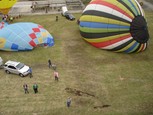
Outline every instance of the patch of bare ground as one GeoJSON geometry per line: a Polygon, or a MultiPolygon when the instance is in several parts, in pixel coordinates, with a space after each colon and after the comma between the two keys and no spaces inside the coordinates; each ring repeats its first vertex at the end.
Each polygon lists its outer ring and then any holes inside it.
{"type": "MultiPolygon", "coordinates": [[[[75,89],[71,88],[67,88],[69,87],[65,88],[66,92],[69,93],[74,94],[76,96],[82,96],[91,97],[96,99],[97,97],[95,95],[88,92],[83,91],[73,88],[75,89]]],[[[100,105],[92,107],[95,109],[101,109],[106,108],[112,106],[108,104],[103,104],[105,105],[100,105]]],[[[83,97],[82,100],[78,101],[79,105],[81,102],[82,104],[86,102],[86,100],[83,101],[83,97]]]]}
{"type": "Polygon", "coordinates": [[[94,109],[100,109],[110,107],[112,105],[104,105],[100,106],[94,106],[94,109]]]}
{"type": "Polygon", "coordinates": [[[81,96],[88,96],[95,97],[95,95],[93,94],[91,94],[87,92],[82,91],[77,89],[69,88],[68,87],[64,89],[69,93],[76,94],[74,95],[81,96]]]}

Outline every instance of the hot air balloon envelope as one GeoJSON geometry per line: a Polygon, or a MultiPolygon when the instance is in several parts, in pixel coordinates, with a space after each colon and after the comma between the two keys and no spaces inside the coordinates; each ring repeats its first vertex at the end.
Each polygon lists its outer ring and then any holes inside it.
{"type": "Polygon", "coordinates": [[[82,15],[80,18],[79,29],[80,27],[80,33],[84,39],[92,45],[98,48],[103,49],[109,50],[117,52],[126,52],[124,53],[140,52],[145,50],[147,46],[147,42],[149,38],[147,23],[144,16],[144,13],[139,3],[135,0],[92,0],[84,10],[82,15]]]}
{"type": "Polygon", "coordinates": [[[0,0],[0,12],[4,14],[8,14],[8,13],[11,8],[17,1],[18,0],[0,0]]]}
{"type": "Polygon", "coordinates": [[[4,27],[0,30],[0,50],[11,51],[18,51],[23,50],[21,51],[31,50],[35,47],[39,45],[42,46],[53,46],[54,44],[54,40],[52,36],[51,36],[49,32],[40,25],[34,23],[30,23],[28,22],[26,23],[16,23],[8,25],[4,27]]]}

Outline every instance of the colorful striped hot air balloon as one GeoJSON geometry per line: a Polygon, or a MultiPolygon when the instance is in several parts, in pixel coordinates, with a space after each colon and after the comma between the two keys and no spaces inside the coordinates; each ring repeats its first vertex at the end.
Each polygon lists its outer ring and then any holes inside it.
{"type": "Polygon", "coordinates": [[[11,8],[17,1],[18,0],[0,0],[0,12],[4,14],[8,14],[8,13],[11,8]]]}
{"type": "Polygon", "coordinates": [[[3,28],[1,29],[0,30],[0,50],[9,51],[24,51],[31,50],[35,47],[40,46],[53,46],[54,44],[54,40],[53,38],[48,31],[41,26],[37,24],[33,23],[25,22],[23,23],[16,23],[8,25],[3,23],[1,23],[1,24],[3,28]]]}
{"type": "Polygon", "coordinates": [[[144,14],[140,5],[136,0],[92,0],[84,10],[82,15],[80,18],[79,29],[80,27],[80,33],[84,39],[92,45],[98,48],[103,49],[109,50],[117,52],[123,52],[127,53],[138,52],[144,51],[146,49],[149,36],[147,25],[147,23],[145,19],[144,14]]]}

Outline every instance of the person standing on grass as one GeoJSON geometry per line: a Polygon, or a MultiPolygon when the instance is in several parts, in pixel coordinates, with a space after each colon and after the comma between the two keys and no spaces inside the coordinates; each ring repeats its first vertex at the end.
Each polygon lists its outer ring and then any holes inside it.
{"type": "Polygon", "coordinates": [[[71,99],[72,98],[68,97],[67,102],[66,101],[67,104],[68,109],[71,105],[71,99]]]}
{"type": "Polygon", "coordinates": [[[49,68],[51,68],[52,64],[50,59],[49,58],[48,63],[49,68]]]}
{"type": "Polygon", "coordinates": [[[14,18],[11,16],[9,19],[10,22],[13,22],[14,18]]]}
{"type": "Polygon", "coordinates": [[[38,93],[38,85],[36,83],[33,85],[33,89],[35,94],[38,93]]]}
{"type": "Polygon", "coordinates": [[[23,87],[26,95],[26,93],[29,93],[28,89],[28,85],[26,84],[23,85],[23,87]]]}
{"type": "Polygon", "coordinates": [[[54,75],[55,81],[58,81],[59,79],[59,75],[57,71],[54,71],[54,75]]]}
{"type": "Polygon", "coordinates": [[[58,20],[58,16],[56,16],[56,23],[58,20]]]}
{"type": "Polygon", "coordinates": [[[33,77],[32,72],[32,68],[30,66],[29,70],[29,74],[30,78],[33,77]]]}
{"type": "Polygon", "coordinates": [[[56,65],[54,64],[52,64],[52,67],[55,72],[56,70],[56,65]]]}

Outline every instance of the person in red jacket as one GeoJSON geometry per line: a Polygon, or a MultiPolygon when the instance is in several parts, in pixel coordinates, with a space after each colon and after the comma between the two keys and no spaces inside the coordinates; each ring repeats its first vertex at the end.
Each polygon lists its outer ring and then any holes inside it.
{"type": "Polygon", "coordinates": [[[55,81],[58,81],[59,79],[59,75],[57,71],[54,71],[54,75],[55,81]]]}

